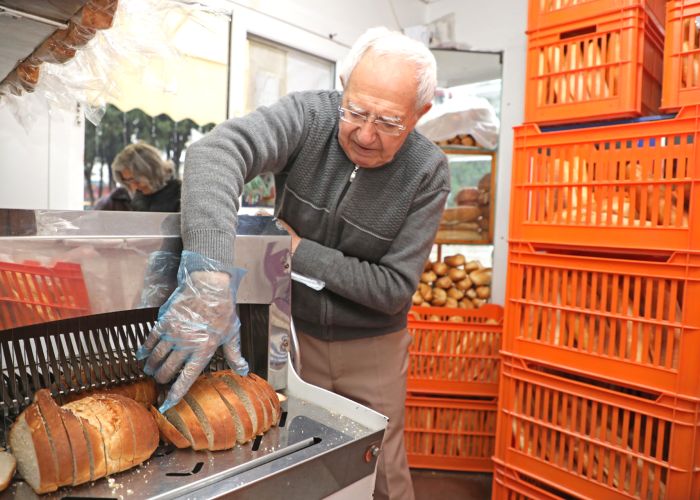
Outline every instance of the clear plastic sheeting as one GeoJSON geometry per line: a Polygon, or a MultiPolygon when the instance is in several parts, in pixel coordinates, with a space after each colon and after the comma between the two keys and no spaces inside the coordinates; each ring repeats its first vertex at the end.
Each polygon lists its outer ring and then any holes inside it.
{"type": "Polygon", "coordinates": [[[499,130],[500,124],[493,107],[485,98],[467,95],[452,96],[448,93],[447,97],[440,103],[434,105],[428,113],[422,117],[416,128],[429,139],[435,142],[448,140],[458,135],[471,135],[480,146],[489,149],[495,149],[498,144],[499,130]]]}
{"type": "Polygon", "coordinates": [[[142,72],[154,58],[167,61],[179,56],[174,42],[178,28],[185,20],[195,18],[202,9],[200,5],[174,0],[90,0],[71,19],[67,29],[58,30],[23,61],[0,83],[0,106],[7,106],[25,128],[34,123],[37,111],[45,108],[45,100],[51,107],[74,111],[77,103],[91,122],[98,124],[104,114],[106,103],[118,97],[120,91],[114,83],[119,75],[142,72]]]}

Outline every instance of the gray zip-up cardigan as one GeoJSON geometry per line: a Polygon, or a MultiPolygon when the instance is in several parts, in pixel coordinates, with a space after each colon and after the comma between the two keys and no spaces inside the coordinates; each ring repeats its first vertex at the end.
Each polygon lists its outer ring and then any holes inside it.
{"type": "Polygon", "coordinates": [[[374,336],[397,331],[405,327],[413,293],[431,248],[450,187],[447,159],[438,147],[416,132],[411,132],[391,162],[378,168],[356,169],[338,143],[338,109],[342,95],[336,91],[310,91],[291,94],[270,107],[264,107],[244,117],[226,121],[187,149],[182,200],[182,233],[184,248],[228,264],[233,264],[233,246],[237,222],[238,198],[245,184],[263,171],[275,174],[277,192],[276,215],[288,223],[302,239],[292,259],[292,270],[325,281],[326,287],[320,293],[294,281],[292,293],[292,313],[297,328],[320,339],[343,340],[374,336]]]}

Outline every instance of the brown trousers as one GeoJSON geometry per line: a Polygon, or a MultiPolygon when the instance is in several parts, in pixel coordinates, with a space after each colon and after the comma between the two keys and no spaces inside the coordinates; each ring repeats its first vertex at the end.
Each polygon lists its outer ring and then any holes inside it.
{"type": "Polygon", "coordinates": [[[384,437],[378,463],[374,499],[414,500],[413,488],[404,445],[404,420],[409,347],[411,342],[410,335],[406,329],[386,335],[356,340],[330,342],[319,340],[299,331],[299,338],[302,368],[300,376],[307,382],[331,391],[355,401],[389,417],[388,425],[384,437]]]}

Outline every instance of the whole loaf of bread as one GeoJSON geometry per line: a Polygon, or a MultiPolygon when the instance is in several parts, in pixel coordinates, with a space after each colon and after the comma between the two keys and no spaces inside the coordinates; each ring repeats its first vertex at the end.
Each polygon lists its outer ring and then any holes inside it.
{"type": "Polygon", "coordinates": [[[34,402],[18,416],[9,433],[9,444],[17,462],[17,467],[23,478],[38,494],[52,492],[63,486],[78,485],[136,466],[150,457],[158,445],[158,428],[153,417],[147,409],[133,400],[117,394],[95,394],[59,407],[45,388],[35,394],[34,402]]]}

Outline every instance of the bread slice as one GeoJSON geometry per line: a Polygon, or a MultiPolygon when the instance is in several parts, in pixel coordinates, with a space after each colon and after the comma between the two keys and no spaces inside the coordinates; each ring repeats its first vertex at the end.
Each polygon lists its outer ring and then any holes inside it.
{"type": "Polygon", "coordinates": [[[94,426],[87,420],[81,417],[77,417],[82,427],[88,446],[90,462],[90,480],[93,481],[107,475],[105,448],[105,444],[99,429],[94,426]]]}
{"type": "Polygon", "coordinates": [[[166,443],[170,443],[179,448],[189,448],[191,445],[187,438],[164,416],[154,407],[152,405],[149,409],[159,429],[161,439],[166,443]]]}
{"type": "Polygon", "coordinates": [[[214,451],[232,448],[236,442],[236,434],[235,425],[228,409],[218,394],[205,377],[199,377],[191,387],[185,399],[194,411],[208,436],[209,444],[209,450],[214,451]]]}
{"type": "Polygon", "coordinates": [[[9,485],[15,472],[16,468],[16,460],[11,453],[4,452],[0,452],[0,492],[5,490],[9,485]]]}
{"type": "Polygon", "coordinates": [[[281,408],[279,399],[274,389],[266,380],[251,372],[248,377],[259,386],[267,396],[272,406],[272,420],[271,425],[276,426],[279,422],[281,414],[281,408]]]}
{"type": "Polygon", "coordinates": [[[97,395],[96,399],[103,401],[113,401],[121,407],[123,416],[131,428],[131,436],[133,444],[133,452],[131,460],[128,464],[126,468],[132,467],[143,462],[149,458],[158,446],[158,438],[159,434],[157,426],[154,419],[150,413],[145,407],[134,400],[120,395],[113,394],[97,395]]]}
{"type": "Polygon", "coordinates": [[[69,440],[71,452],[73,457],[74,477],[73,485],[79,485],[90,481],[92,476],[91,467],[91,461],[90,453],[84,431],[79,419],[68,410],[59,408],[60,415],[69,440]]]}
{"type": "Polygon", "coordinates": [[[112,461],[107,452],[107,445],[103,436],[103,430],[100,418],[95,415],[90,404],[86,404],[87,397],[80,400],[63,405],[62,408],[69,411],[79,418],[83,427],[84,433],[92,451],[93,466],[92,475],[92,480],[108,475],[116,471],[116,463],[112,461]]]}
{"type": "Polygon", "coordinates": [[[263,433],[271,428],[273,416],[273,410],[272,405],[267,396],[263,391],[250,377],[242,377],[232,372],[231,376],[236,377],[239,383],[247,389],[248,393],[253,395],[257,398],[261,405],[263,410],[263,433]]]}
{"type": "Polygon", "coordinates": [[[179,403],[165,412],[166,417],[188,440],[194,450],[202,450],[207,449],[209,445],[207,437],[198,419],[186,401],[182,400],[179,403]]]}
{"type": "Polygon", "coordinates": [[[249,393],[247,388],[240,384],[235,378],[231,376],[234,372],[227,370],[214,372],[210,376],[220,379],[230,387],[238,397],[247,411],[252,423],[255,435],[264,433],[264,419],[262,407],[257,397],[253,394],[249,393]]]}
{"type": "Polygon", "coordinates": [[[56,466],[46,430],[37,405],[32,403],[16,420],[10,430],[8,438],[13,453],[17,461],[17,466],[23,478],[37,494],[41,494],[56,491],[58,486],[56,466]]]}
{"type": "Polygon", "coordinates": [[[209,376],[209,381],[219,394],[226,405],[234,421],[236,428],[236,438],[238,443],[242,444],[251,440],[254,434],[253,424],[245,407],[234,391],[220,378],[209,376]]]}
{"type": "Polygon", "coordinates": [[[74,468],[75,464],[74,456],[71,450],[70,442],[59,411],[59,407],[54,401],[50,393],[47,389],[41,389],[35,393],[34,398],[38,405],[39,411],[44,420],[48,436],[56,461],[59,487],[74,484],[75,480],[74,468]]]}

